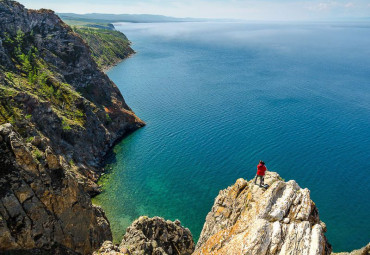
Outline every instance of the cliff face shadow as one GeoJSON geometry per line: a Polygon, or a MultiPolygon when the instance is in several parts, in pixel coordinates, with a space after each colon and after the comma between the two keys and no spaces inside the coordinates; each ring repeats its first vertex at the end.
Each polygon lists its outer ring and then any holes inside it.
{"type": "Polygon", "coordinates": [[[105,166],[117,163],[117,154],[114,150],[115,146],[122,142],[125,139],[132,135],[136,132],[146,127],[146,125],[144,125],[144,126],[133,129],[127,130],[124,135],[123,135],[118,139],[114,142],[114,143],[106,153],[101,163],[101,167],[103,168],[103,173],[107,174],[108,172],[109,174],[112,169],[113,168],[108,168],[105,166]]]}
{"type": "Polygon", "coordinates": [[[4,251],[0,251],[0,254],[7,255],[76,255],[81,253],[77,253],[70,249],[62,245],[58,244],[54,244],[50,249],[40,249],[20,250],[4,251]]]}

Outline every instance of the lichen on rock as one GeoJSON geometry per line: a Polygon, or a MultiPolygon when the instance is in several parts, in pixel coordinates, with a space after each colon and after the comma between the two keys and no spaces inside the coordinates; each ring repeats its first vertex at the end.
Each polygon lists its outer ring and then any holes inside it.
{"type": "Polygon", "coordinates": [[[73,172],[67,169],[50,167],[50,162],[40,163],[35,159],[22,140],[10,124],[0,125],[0,227],[0,251],[30,250],[34,249],[49,250],[58,245],[57,250],[70,250],[70,255],[74,252],[88,254],[100,246],[103,241],[112,238],[109,223],[103,211],[98,207],[93,206],[87,193],[83,192],[83,186],[77,182],[73,172]]]}
{"type": "Polygon", "coordinates": [[[118,254],[122,255],[126,254],[135,255],[141,254],[154,255],[189,255],[193,253],[194,249],[194,242],[190,230],[181,226],[181,222],[177,220],[173,222],[159,217],[149,218],[145,216],[142,216],[135,221],[128,227],[120,245],[116,246],[109,242],[105,242],[99,250],[100,251],[94,253],[95,255],[100,254],[118,254]]]}
{"type": "Polygon", "coordinates": [[[331,246],[324,235],[325,231],[324,224],[320,221],[318,211],[314,203],[310,198],[310,193],[308,189],[301,189],[295,181],[284,182],[276,172],[266,172],[265,182],[271,186],[266,190],[254,184],[253,180],[248,182],[243,179],[238,179],[235,184],[220,192],[216,199],[211,211],[208,215],[195,250],[194,254],[276,254],[318,254],[331,254],[331,246]]]}

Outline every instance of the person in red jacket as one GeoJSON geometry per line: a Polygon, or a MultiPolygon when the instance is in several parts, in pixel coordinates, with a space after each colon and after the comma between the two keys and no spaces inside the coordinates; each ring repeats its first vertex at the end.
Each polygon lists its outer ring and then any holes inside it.
{"type": "Polygon", "coordinates": [[[261,188],[264,184],[264,179],[265,173],[267,169],[264,162],[261,160],[260,160],[258,165],[257,166],[257,173],[255,178],[254,183],[257,184],[256,181],[257,183],[257,178],[260,178],[260,186],[261,188]]]}

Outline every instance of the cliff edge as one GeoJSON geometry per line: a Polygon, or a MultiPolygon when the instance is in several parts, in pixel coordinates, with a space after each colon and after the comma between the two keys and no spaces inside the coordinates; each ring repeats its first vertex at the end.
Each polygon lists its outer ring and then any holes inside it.
{"type": "Polygon", "coordinates": [[[319,214],[314,202],[310,198],[310,190],[301,188],[294,180],[284,182],[277,173],[267,171],[265,181],[270,187],[266,190],[254,184],[252,180],[248,182],[243,179],[238,179],[235,184],[220,192],[216,199],[211,211],[207,216],[194,255],[207,254],[282,254],[311,254],[331,254],[331,246],[325,237],[326,227],[324,223],[320,221],[319,214]]]}
{"type": "Polygon", "coordinates": [[[15,1],[0,0],[0,189],[0,252],[11,254],[44,252],[54,254],[90,254],[106,240],[112,239],[109,223],[101,209],[91,204],[90,196],[100,191],[95,182],[101,173],[101,161],[112,145],[125,135],[143,126],[144,122],[137,117],[126,103],[117,87],[98,67],[92,57],[90,47],[51,10],[29,10],[15,1]]]}

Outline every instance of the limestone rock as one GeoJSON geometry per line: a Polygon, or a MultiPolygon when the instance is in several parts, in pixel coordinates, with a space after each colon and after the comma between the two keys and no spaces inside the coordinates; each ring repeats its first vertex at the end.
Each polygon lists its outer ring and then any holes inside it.
{"type": "Polygon", "coordinates": [[[220,192],[216,199],[211,211],[208,215],[195,250],[194,255],[207,254],[226,254],[230,255],[237,254],[297,254],[318,255],[331,253],[331,247],[324,234],[324,229],[320,220],[317,208],[310,198],[310,193],[308,189],[301,189],[295,181],[284,182],[276,172],[266,172],[265,182],[271,186],[266,190],[254,184],[253,180],[249,182],[243,179],[238,179],[235,184],[220,192]]]}
{"type": "Polygon", "coordinates": [[[111,242],[105,242],[102,246],[94,255],[102,254],[103,255],[114,254],[127,255],[125,254],[136,255],[140,254],[151,255],[189,255],[193,253],[194,249],[194,242],[189,229],[182,227],[180,221],[177,220],[174,222],[158,217],[150,218],[142,216],[131,224],[128,228],[119,247],[114,246],[111,242]]]}
{"type": "Polygon", "coordinates": [[[94,252],[94,255],[112,255],[127,254],[127,252],[124,253],[120,251],[118,246],[113,244],[111,241],[105,241],[102,245],[97,252],[94,252]]]}
{"type": "Polygon", "coordinates": [[[59,162],[59,158],[54,154],[51,148],[51,147],[48,146],[45,151],[46,159],[48,166],[49,169],[54,170],[59,169],[61,166],[59,162]]]}
{"type": "Polygon", "coordinates": [[[120,249],[127,249],[132,254],[156,254],[161,255],[170,254],[176,254],[191,255],[194,249],[194,242],[189,229],[182,227],[178,221],[175,223],[168,220],[166,221],[162,218],[158,217],[150,218],[141,216],[138,220],[134,221],[130,227],[129,226],[120,245],[120,249]]]}
{"type": "MultiPolygon", "coordinates": [[[[12,251],[27,250],[31,253],[38,251],[55,251],[55,254],[88,254],[99,247],[104,240],[111,240],[110,226],[102,210],[92,205],[88,194],[83,191],[83,187],[78,183],[73,173],[61,167],[50,169],[35,160],[20,137],[14,130],[11,125],[0,125],[0,135],[3,139],[0,143],[0,251],[12,251]]],[[[47,160],[50,168],[51,163],[47,160]]],[[[47,151],[51,155],[55,155],[47,151]]]]}

